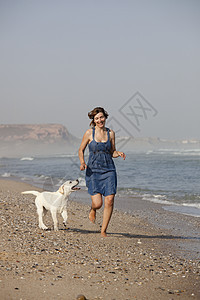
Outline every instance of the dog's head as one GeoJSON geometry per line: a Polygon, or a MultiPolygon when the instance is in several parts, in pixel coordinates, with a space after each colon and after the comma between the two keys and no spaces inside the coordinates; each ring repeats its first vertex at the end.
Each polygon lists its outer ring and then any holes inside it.
{"type": "Polygon", "coordinates": [[[76,186],[80,183],[79,182],[78,179],[73,181],[69,180],[65,182],[65,183],[60,186],[59,191],[61,194],[65,195],[69,195],[71,192],[79,190],[80,188],[76,186]]]}

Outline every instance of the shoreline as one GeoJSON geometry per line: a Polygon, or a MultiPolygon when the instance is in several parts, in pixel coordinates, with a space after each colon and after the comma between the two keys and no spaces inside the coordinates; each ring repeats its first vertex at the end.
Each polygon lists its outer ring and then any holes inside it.
{"type": "MultiPolygon", "coordinates": [[[[115,205],[114,209],[120,212],[131,216],[135,216],[145,220],[149,224],[157,228],[161,231],[167,234],[177,236],[177,246],[182,253],[189,259],[196,259],[200,258],[200,218],[182,214],[178,212],[171,211],[166,210],[166,205],[156,203],[136,197],[130,196],[126,196],[120,197],[116,195],[115,200],[115,205]],[[131,206],[135,207],[133,211],[126,208],[131,207],[131,206]]],[[[71,198],[75,201],[81,204],[90,205],[91,203],[88,193],[85,190],[80,193],[74,193],[71,198]]]]}
{"type": "MultiPolygon", "coordinates": [[[[31,195],[21,195],[22,191],[34,188],[28,184],[4,179],[0,180],[1,212],[1,283],[2,299],[47,299],[51,298],[66,299],[76,299],[78,294],[84,294],[88,300],[99,299],[165,299],[200,299],[200,273],[199,256],[189,255],[192,249],[187,249],[189,244],[193,245],[197,243],[195,227],[199,229],[199,217],[195,224],[190,217],[167,212],[160,206],[134,199],[135,210],[133,215],[119,210],[118,205],[123,205],[122,199],[116,199],[116,206],[108,230],[108,238],[101,238],[100,233],[100,227],[102,220],[102,209],[97,212],[97,224],[91,224],[88,219],[90,205],[82,202],[83,192],[73,193],[68,204],[68,213],[69,217],[67,229],[64,229],[59,216],[59,232],[52,231],[52,222],[50,214],[46,216],[45,221],[51,230],[45,231],[38,228],[38,221],[34,201],[35,197],[31,195]],[[188,222],[188,226],[192,228],[190,234],[181,226],[183,222],[188,222]],[[179,223],[179,227],[173,229],[173,223],[179,223]]],[[[33,187],[37,190],[41,189],[33,187]]]]}
{"type": "MultiPolygon", "coordinates": [[[[125,209],[120,204],[120,210],[132,213],[132,204],[128,199],[134,200],[137,199],[141,201],[141,202],[152,203],[152,208],[154,204],[158,206],[158,207],[162,207],[164,210],[170,212],[178,214],[176,215],[187,216],[196,218],[200,218],[200,209],[199,204],[196,203],[192,205],[189,203],[178,204],[175,200],[173,203],[173,200],[168,202],[166,201],[161,201],[154,199],[146,199],[139,195],[121,193],[119,187],[119,192],[118,190],[115,198],[123,199],[122,201],[124,202],[124,198],[127,202],[128,203],[125,203],[126,208],[125,209]]],[[[36,187],[37,188],[44,188],[44,183],[37,179],[32,177],[24,177],[8,176],[9,174],[6,176],[2,175],[0,176],[0,180],[8,180],[26,183],[36,187]]],[[[49,185],[46,181],[45,184],[45,190],[54,191],[52,184],[54,184],[54,182],[50,180],[49,185]]],[[[87,199],[88,197],[87,190],[85,186],[82,186],[82,192],[87,194],[87,199]]],[[[88,201],[85,202],[88,204],[88,201]]]]}

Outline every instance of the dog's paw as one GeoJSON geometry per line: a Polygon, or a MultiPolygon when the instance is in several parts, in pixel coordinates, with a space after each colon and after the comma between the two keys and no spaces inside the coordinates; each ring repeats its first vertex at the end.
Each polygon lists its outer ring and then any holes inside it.
{"type": "Polygon", "coordinates": [[[44,230],[48,230],[48,227],[46,226],[39,226],[39,228],[44,230]]]}

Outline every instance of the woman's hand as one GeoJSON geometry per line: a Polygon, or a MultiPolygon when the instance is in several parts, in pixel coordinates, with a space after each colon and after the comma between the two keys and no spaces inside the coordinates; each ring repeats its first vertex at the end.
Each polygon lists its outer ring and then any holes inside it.
{"type": "Polygon", "coordinates": [[[123,158],[124,161],[126,157],[125,153],[118,151],[117,151],[119,156],[123,158]]]}
{"type": "Polygon", "coordinates": [[[83,162],[80,166],[80,170],[82,171],[86,169],[87,167],[88,166],[84,163],[83,162]]]}
{"type": "Polygon", "coordinates": [[[92,129],[88,129],[85,133],[82,140],[78,153],[80,162],[80,170],[82,171],[86,169],[87,167],[86,163],[85,165],[84,155],[84,151],[87,145],[90,141],[90,140],[92,133],[92,129]]]}
{"type": "Polygon", "coordinates": [[[115,158],[119,157],[119,156],[123,158],[124,161],[126,157],[126,156],[123,152],[117,151],[115,145],[115,134],[113,130],[110,130],[111,144],[111,149],[112,157],[115,158]]]}

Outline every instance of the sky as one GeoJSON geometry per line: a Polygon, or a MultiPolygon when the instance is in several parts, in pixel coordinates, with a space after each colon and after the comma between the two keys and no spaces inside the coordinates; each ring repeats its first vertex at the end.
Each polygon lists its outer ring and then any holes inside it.
{"type": "Polygon", "coordinates": [[[89,127],[88,112],[97,106],[104,107],[109,114],[107,126],[117,131],[119,136],[130,135],[136,137],[156,137],[170,139],[200,139],[200,0],[90,0],[28,0],[0,0],[0,99],[1,103],[0,116],[0,124],[13,124],[58,123],[67,127],[71,134],[80,138],[89,127]]]}

